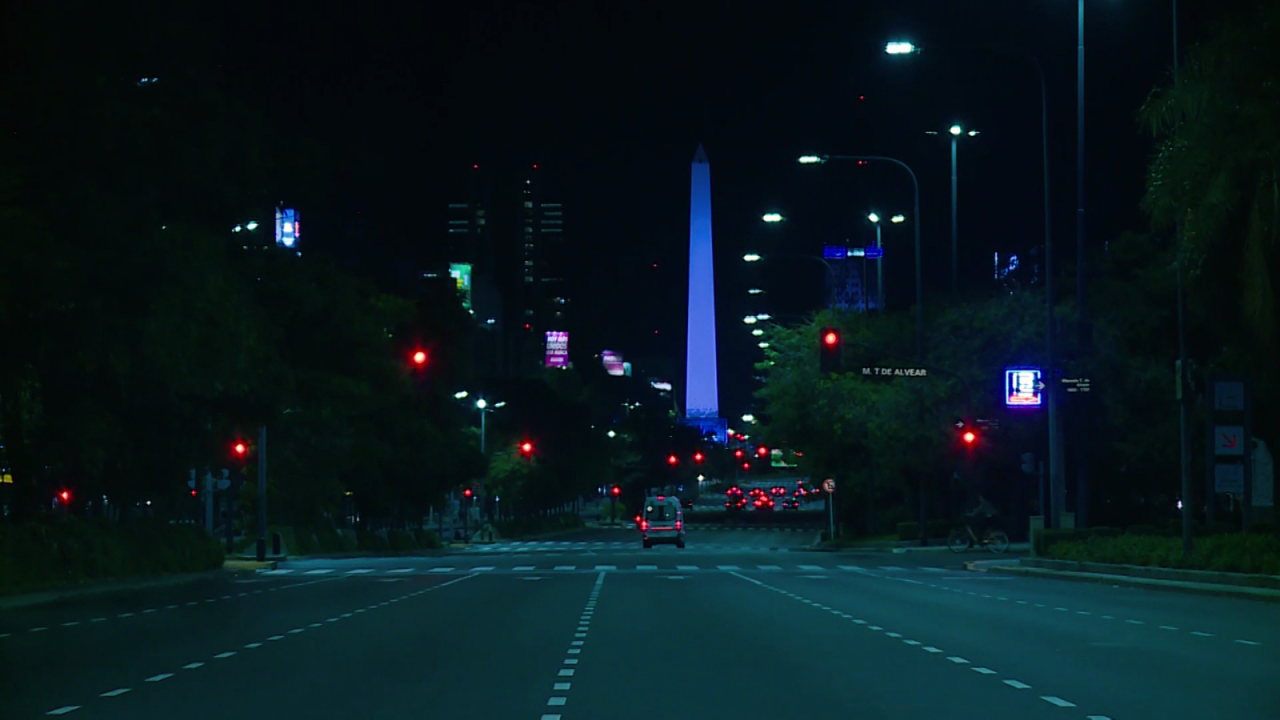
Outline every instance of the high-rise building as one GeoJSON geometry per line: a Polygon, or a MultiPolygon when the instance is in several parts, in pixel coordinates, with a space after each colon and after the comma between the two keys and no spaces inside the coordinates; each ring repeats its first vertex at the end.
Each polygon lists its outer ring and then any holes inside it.
{"type": "MultiPolygon", "coordinates": [[[[494,335],[495,374],[510,376],[541,368],[545,355],[545,339],[547,331],[568,331],[569,294],[566,286],[567,254],[565,246],[563,204],[544,201],[539,171],[536,165],[505,182],[491,180],[491,176],[474,165],[468,181],[468,201],[448,204],[449,247],[454,265],[469,264],[472,308],[478,322],[494,335]]],[[[463,273],[455,267],[455,278],[463,273]]]]}

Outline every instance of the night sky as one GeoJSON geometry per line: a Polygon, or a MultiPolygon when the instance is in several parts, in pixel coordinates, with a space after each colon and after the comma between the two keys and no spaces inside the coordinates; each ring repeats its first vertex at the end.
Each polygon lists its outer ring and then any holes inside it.
{"type": "MultiPolygon", "coordinates": [[[[219,47],[229,71],[277,129],[322,141],[335,149],[322,178],[323,202],[300,203],[312,246],[412,267],[432,259],[444,235],[444,204],[464,199],[462,178],[474,162],[514,167],[538,163],[550,199],[565,202],[566,229],[581,263],[570,271],[582,307],[610,308],[594,326],[582,327],[574,342],[638,357],[665,358],[682,371],[689,164],[699,142],[705,145],[712,167],[720,313],[722,411],[731,418],[748,409],[748,377],[758,352],[739,319],[744,312],[799,313],[817,308],[821,265],[777,260],[761,281],[739,259],[746,250],[820,254],[823,241],[871,242],[867,211],[911,213],[910,185],[904,173],[888,165],[799,167],[794,158],[805,153],[892,155],[914,166],[921,183],[927,303],[940,300],[949,272],[949,140],[923,134],[959,122],[982,133],[960,145],[961,284],[971,287],[990,280],[993,251],[1024,253],[1042,239],[1039,90],[1034,70],[1018,53],[1035,53],[1048,76],[1055,237],[1064,263],[1075,258],[1075,3],[1067,0],[913,0],[776,4],[476,1],[456,4],[340,3],[219,5],[224,30],[219,47]],[[909,59],[883,55],[884,42],[909,39],[927,50],[909,59]],[[744,289],[765,282],[770,302],[750,307],[744,289]],[[790,218],[782,227],[762,225],[759,215],[776,209],[790,218]]],[[[1094,245],[1144,225],[1137,207],[1150,146],[1134,118],[1139,105],[1172,63],[1170,2],[1166,0],[1089,0],[1086,25],[1087,201],[1089,238],[1094,245]]],[[[885,232],[889,309],[909,303],[911,257],[909,224],[885,232]]],[[[1203,35],[1212,16],[1185,0],[1179,10],[1183,48],[1203,35]]]]}

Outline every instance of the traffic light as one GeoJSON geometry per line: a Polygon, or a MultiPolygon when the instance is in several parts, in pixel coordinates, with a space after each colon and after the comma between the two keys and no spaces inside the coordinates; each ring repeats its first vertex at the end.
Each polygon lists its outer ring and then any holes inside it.
{"type": "Polygon", "coordinates": [[[233,455],[238,459],[242,459],[247,455],[248,447],[243,441],[237,441],[232,447],[233,455]]]}
{"type": "Polygon", "coordinates": [[[464,489],[463,494],[464,498],[469,499],[473,498],[473,493],[472,489],[468,487],[464,489]]]}
{"type": "Polygon", "coordinates": [[[69,491],[64,490],[59,493],[59,498],[64,504],[69,502],[71,496],[69,491]]]}
{"type": "Polygon", "coordinates": [[[427,363],[427,355],[425,351],[421,350],[416,350],[411,357],[413,364],[417,367],[421,368],[427,363]]]}
{"type": "Polygon", "coordinates": [[[745,462],[742,465],[742,469],[745,471],[749,471],[751,466],[749,462],[745,462]]]}
{"type": "Polygon", "coordinates": [[[534,447],[532,443],[528,441],[525,441],[519,446],[520,454],[527,460],[531,459],[533,453],[534,447]]]}
{"type": "Polygon", "coordinates": [[[977,435],[971,430],[966,430],[961,434],[961,439],[965,446],[971,447],[977,442],[977,435]]]}
{"type": "Polygon", "coordinates": [[[609,493],[616,499],[621,493],[621,489],[619,485],[613,485],[609,493]]]}
{"type": "Polygon", "coordinates": [[[744,456],[744,452],[741,448],[734,450],[734,458],[741,460],[744,456]]]}
{"type": "Polygon", "coordinates": [[[831,327],[822,328],[819,335],[819,347],[820,369],[821,373],[839,373],[842,369],[841,353],[843,347],[839,330],[831,327]]]}
{"type": "Polygon", "coordinates": [[[674,454],[670,454],[667,459],[667,464],[673,467],[678,464],[678,457],[674,454]]]}
{"type": "Polygon", "coordinates": [[[705,458],[704,454],[700,451],[696,451],[693,456],[694,462],[700,464],[704,462],[705,458]]]}
{"type": "Polygon", "coordinates": [[[765,446],[762,445],[757,447],[756,454],[761,458],[766,458],[769,454],[769,449],[765,446]]]}

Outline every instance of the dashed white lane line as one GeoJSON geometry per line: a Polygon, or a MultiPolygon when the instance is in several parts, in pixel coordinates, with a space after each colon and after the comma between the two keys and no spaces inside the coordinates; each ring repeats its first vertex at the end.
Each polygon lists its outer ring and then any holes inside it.
{"type": "Polygon", "coordinates": [[[333,572],[333,569],[317,569],[315,570],[306,571],[303,575],[323,575],[328,574],[333,572]]]}
{"type": "Polygon", "coordinates": [[[535,566],[521,565],[523,566],[517,566],[513,568],[513,571],[518,572],[527,572],[535,570],[535,566]]]}
{"type": "MultiPolygon", "coordinates": [[[[603,570],[599,572],[577,624],[573,640],[566,652],[567,657],[563,660],[563,666],[558,670],[557,677],[566,678],[574,676],[579,660],[576,656],[581,654],[599,596],[600,590],[607,573],[603,570]]],[[[567,693],[571,687],[571,683],[563,680],[552,683],[552,691],[557,694],[548,697],[546,707],[562,707],[567,704],[568,696],[561,693],[567,693]]],[[[557,714],[543,714],[541,720],[558,720],[562,717],[557,714]]]]}
{"type": "MultiPolygon", "coordinates": [[[[382,607],[390,604],[422,595],[478,576],[474,573],[453,579],[449,581],[423,588],[416,591],[369,607],[382,607]]],[[[131,692],[132,688],[118,688],[99,694],[100,698],[113,698],[131,692]]],[[[46,712],[46,715],[62,715],[78,709],[82,706],[67,705],[46,712]]],[[[146,683],[157,683],[173,677],[176,673],[160,673],[144,679],[146,683]]],[[[182,666],[182,670],[196,670],[207,665],[201,661],[193,661],[182,666]]],[[[226,659],[237,655],[236,651],[224,651],[211,657],[218,659],[226,659]]],[[[249,649],[261,647],[262,643],[254,642],[242,646],[249,649]]],[[[284,639],[287,635],[276,635],[267,638],[270,642],[284,639]]],[[[287,634],[295,634],[303,632],[304,628],[293,629],[287,634]]],[[[598,588],[598,583],[589,606],[593,607],[598,588]]],[[[353,617],[353,613],[344,613],[339,617],[344,618],[353,617]]],[[[322,623],[311,623],[310,628],[321,627],[322,623]]]]}
{"type": "Polygon", "coordinates": [[[1260,645],[1260,643],[1248,640],[1238,639],[1234,642],[1241,644],[1247,645],[1256,646],[1260,645]]]}
{"type": "Polygon", "coordinates": [[[108,698],[109,697],[116,697],[122,695],[131,691],[131,688],[119,688],[114,690],[108,691],[100,694],[100,697],[108,698]]]}
{"type": "MultiPolygon", "coordinates": [[[[848,613],[843,612],[806,598],[798,594],[741,574],[734,571],[731,575],[768,590],[779,593],[787,597],[828,612],[835,616],[849,620],[872,631],[884,631],[883,627],[869,623],[865,620],[851,617],[848,613]]],[[[945,658],[955,665],[966,666],[981,675],[998,675],[997,671],[984,667],[974,667],[969,659],[951,654],[945,658]]],[[[929,645],[923,645],[920,641],[905,638],[900,641],[909,646],[918,647],[925,652],[942,655],[945,650],[929,645]]],[[[1057,707],[1074,708],[1076,704],[1055,695],[1041,695],[1040,699],[1057,707]]],[[[1030,685],[1014,679],[1003,679],[1003,683],[1011,688],[1020,690],[1031,689],[1030,685]]],[[[1107,720],[1105,716],[1089,716],[1089,720],[1107,720]]],[[[901,638],[901,634],[885,632],[886,636],[901,638]]]]}

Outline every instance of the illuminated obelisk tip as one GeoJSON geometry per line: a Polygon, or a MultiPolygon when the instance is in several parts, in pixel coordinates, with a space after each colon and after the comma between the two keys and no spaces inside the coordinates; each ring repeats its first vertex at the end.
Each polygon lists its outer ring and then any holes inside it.
{"type": "Polygon", "coordinates": [[[689,424],[701,427],[705,431],[717,428],[717,435],[722,434],[717,427],[723,422],[719,419],[715,293],[710,168],[705,150],[699,145],[692,161],[691,182],[688,312],[685,415],[689,424]]]}

